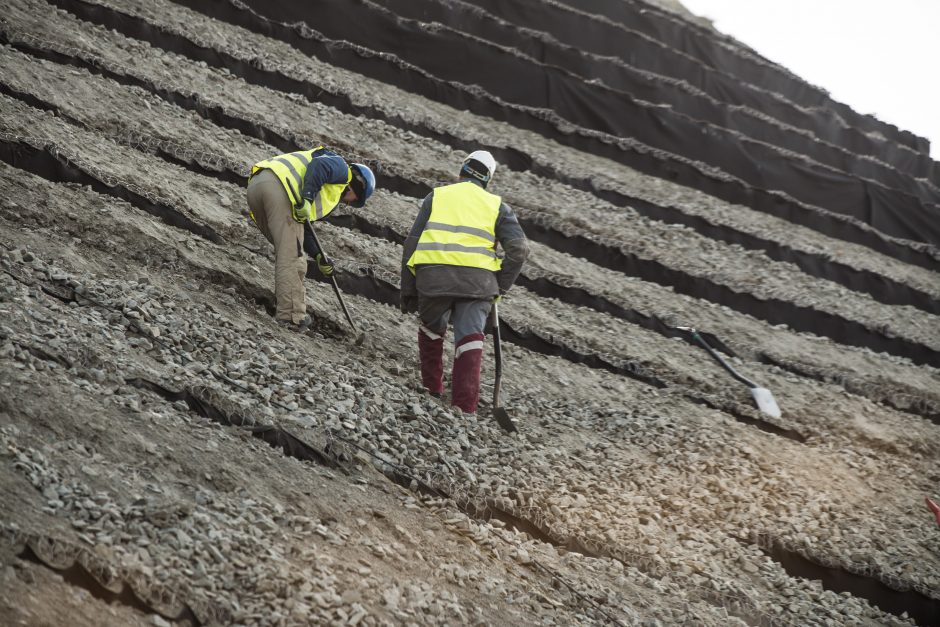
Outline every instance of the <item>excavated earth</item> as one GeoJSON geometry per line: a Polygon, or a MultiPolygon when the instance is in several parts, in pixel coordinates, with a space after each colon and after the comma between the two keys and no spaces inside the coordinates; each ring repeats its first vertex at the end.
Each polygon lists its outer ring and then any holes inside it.
{"type": "MultiPolygon", "coordinates": [[[[914,264],[697,191],[323,63],[283,43],[163,0],[10,1],[0,22],[0,620],[4,624],[164,624],[927,625],[940,623],[940,531],[923,501],[940,494],[940,273],[929,263],[914,264]],[[456,164],[476,143],[519,157],[499,170],[493,189],[515,208],[532,242],[531,260],[501,307],[504,348],[503,399],[520,431],[508,436],[491,420],[492,346],[486,348],[479,415],[466,417],[420,391],[414,321],[397,310],[401,243],[426,192],[453,179],[456,164]],[[315,327],[299,335],[273,323],[273,249],[243,215],[247,168],[267,156],[321,143],[384,168],[367,209],[340,208],[318,231],[338,265],[338,283],[366,341],[357,343],[329,286],[310,275],[306,292],[315,327]],[[748,389],[729,377],[679,326],[696,326],[742,373],[773,391],[784,413],[775,419],[754,409],[748,389]]],[[[936,262],[938,251],[893,240],[936,262]]]]}

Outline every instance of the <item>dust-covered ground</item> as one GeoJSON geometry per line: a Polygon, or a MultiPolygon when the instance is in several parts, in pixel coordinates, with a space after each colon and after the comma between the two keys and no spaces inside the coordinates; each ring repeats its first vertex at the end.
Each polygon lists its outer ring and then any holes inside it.
{"type": "Polygon", "coordinates": [[[750,625],[935,624],[940,618],[940,535],[923,497],[940,497],[940,373],[937,369],[939,274],[631,170],[311,60],[286,45],[166,2],[93,1],[102,20],[118,10],[177,34],[198,33],[203,46],[267,67],[273,61],[383,114],[380,121],[247,81],[239,64],[225,70],[76,18],[40,0],[14,0],[4,13],[0,64],[0,611],[3,624],[659,624],[750,625]],[[535,172],[500,170],[494,187],[533,229],[532,256],[518,286],[504,299],[504,400],[520,431],[508,436],[491,418],[492,346],[486,346],[480,415],[468,418],[421,392],[416,365],[416,321],[396,308],[401,241],[417,210],[419,191],[450,180],[464,153],[447,145],[447,136],[513,146],[551,169],[583,171],[610,189],[706,217],[730,232],[751,233],[885,281],[915,304],[897,305],[738,245],[651,218],[535,172]],[[328,284],[307,281],[314,330],[301,336],[273,322],[273,250],[244,216],[243,176],[253,161],[314,141],[386,165],[387,177],[365,210],[343,209],[319,230],[325,247],[336,257],[345,299],[367,339],[358,345],[328,284]],[[735,367],[773,392],[784,412],[778,420],[756,411],[747,390],[672,327],[694,325],[722,340],[735,367]]]}

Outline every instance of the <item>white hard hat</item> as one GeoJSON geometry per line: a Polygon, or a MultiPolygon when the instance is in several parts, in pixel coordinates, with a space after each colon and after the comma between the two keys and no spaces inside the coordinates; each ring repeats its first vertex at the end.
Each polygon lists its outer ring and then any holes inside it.
{"type": "Polygon", "coordinates": [[[460,173],[467,176],[474,178],[480,181],[485,185],[489,183],[495,173],[497,165],[495,159],[489,151],[483,150],[478,150],[471,153],[463,162],[460,173]]]}

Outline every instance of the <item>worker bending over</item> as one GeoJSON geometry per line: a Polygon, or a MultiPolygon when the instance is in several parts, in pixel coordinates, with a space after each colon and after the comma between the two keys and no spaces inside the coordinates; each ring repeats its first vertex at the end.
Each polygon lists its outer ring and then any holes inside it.
{"type": "Polygon", "coordinates": [[[305,251],[316,259],[320,272],[329,277],[333,272],[333,264],[307,236],[306,246],[304,228],[310,229],[309,223],[325,218],[341,201],[357,208],[363,207],[375,188],[375,177],[370,168],[360,163],[349,164],[335,153],[320,146],[311,150],[283,154],[254,164],[249,177],[247,197],[251,217],[264,235],[275,247],[275,276],[276,320],[281,324],[303,332],[313,322],[306,312],[304,280],[307,268],[305,251]]]}

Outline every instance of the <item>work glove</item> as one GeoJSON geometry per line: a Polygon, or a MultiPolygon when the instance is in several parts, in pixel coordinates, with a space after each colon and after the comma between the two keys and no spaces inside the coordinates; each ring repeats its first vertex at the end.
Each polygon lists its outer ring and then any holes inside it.
{"type": "Polygon", "coordinates": [[[295,221],[302,223],[304,223],[315,219],[315,207],[313,203],[306,199],[304,199],[302,204],[292,206],[292,216],[295,221]]]}
{"type": "Polygon", "coordinates": [[[319,270],[324,276],[329,277],[333,275],[335,269],[333,261],[322,253],[318,253],[315,258],[319,270]]]}
{"type": "Polygon", "coordinates": [[[418,309],[418,299],[417,295],[411,294],[402,294],[400,301],[400,308],[403,314],[417,313],[418,309]]]}

